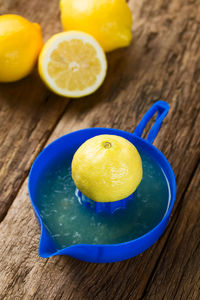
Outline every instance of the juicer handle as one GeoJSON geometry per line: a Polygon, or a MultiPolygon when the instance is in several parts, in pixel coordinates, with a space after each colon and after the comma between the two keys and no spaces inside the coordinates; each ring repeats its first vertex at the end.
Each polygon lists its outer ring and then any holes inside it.
{"type": "Polygon", "coordinates": [[[147,124],[156,112],[157,112],[157,115],[156,120],[152,127],[151,128],[147,137],[147,141],[151,143],[153,143],[153,142],[157,135],[158,131],[159,131],[162,124],[163,119],[165,118],[168,113],[169,109],[169,105],[167,102],[163,101],[156,101],[158,102],[154,103],[152,107],[147,111],[142,119],[136,128],[134,132],[134,134],[140,137],[141,137],[142,134],[147,124]]]}

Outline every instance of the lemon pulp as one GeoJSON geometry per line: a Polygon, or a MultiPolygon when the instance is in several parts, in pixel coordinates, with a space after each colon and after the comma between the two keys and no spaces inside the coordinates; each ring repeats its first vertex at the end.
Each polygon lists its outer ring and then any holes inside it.
{"type": "Polygon", "coordinates": [[[56,35],[51,38],[44,47],[39,58],[39,71],[41,76],[48,86],[55,92],[64,96],[75,97],[79,97],[87,95],[95,91],[101,84],[105,78],[107,66],[106,59],[102,49],[96,41],[90,36],[84,33],[75,31],[61,33],[56,35]]]}

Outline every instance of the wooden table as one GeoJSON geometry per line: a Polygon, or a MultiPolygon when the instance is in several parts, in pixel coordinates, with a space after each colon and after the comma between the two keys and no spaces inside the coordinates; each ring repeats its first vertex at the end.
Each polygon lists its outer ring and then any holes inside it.
{"type": "MultiPolygon", "coordinates": [[[[47,90],[39,78],[36,70],[28,77],[16,83],[0,85],[0,222],[0,299],[76,299],[107,299],[200,299],[200,212],[199,189],[200,167],[199,162],[200,126],[200,0],[153,0],[134,0],[129,2],[134,17],[132,46],[108,54],[109,69],[105,83],[96,93],[83,99],[75,100],[58,97],[47,90]],[[144,113],[158,99],[166,100],[170,105],[171,109],[154,144],[165,154],[174,169],[177,181],[177,197],[170,222],[164,234],[155,245],[141,255],[123,262],[111,264],[89,264],[67,257],[40,258],[37,251],[40,234],[30,203],[27,190],[27,179],[30,168],[35,158],[44,147],[53,140],[69,132],[88,127],[112,127],[132,132],[144,113]]],[[[0,13],[17,13],[42,24],[44,40],[60,30],[58,0],[45,1],[37,0],[0,0],[0,13]]]]}

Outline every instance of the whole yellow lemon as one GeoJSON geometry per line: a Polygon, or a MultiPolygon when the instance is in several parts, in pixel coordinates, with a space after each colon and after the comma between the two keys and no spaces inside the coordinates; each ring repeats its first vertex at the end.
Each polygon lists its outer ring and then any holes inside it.
{"type": "Polygon", "coordinates": [[[112,202],[126,198],[134,192],[140,183],[142,178],[142,163],[140,155],[134,145],[127,140],[119,136],[113,135],[98,135],[88,140],[80,146],[74,155],[72,162],[72,177],[77,188],[87,197],[97,202],[112,202]]]}
{"type": "Polygon", "coordinates": [[[28,20],[20,16],[8,14],[9,15],[1,15],[0,18],[0,82],[7,82],[16,81],[24,77],[29,74],[32,70],[36,62],[38,56],[43,44],[41,29],[39,24],[29,22],[28,20]]]}
{"type": "Polygon", "coordinates": [[[60,0],[61,16],[61,20],[64,30],[78,30],[83,31],[90,34],[96,38],[105,51],[110,51],[118,48],[127,46],[130,44],[132,37],[131,31],[132,21],[132,17],[131,12],[125,0],[60,0]]]}

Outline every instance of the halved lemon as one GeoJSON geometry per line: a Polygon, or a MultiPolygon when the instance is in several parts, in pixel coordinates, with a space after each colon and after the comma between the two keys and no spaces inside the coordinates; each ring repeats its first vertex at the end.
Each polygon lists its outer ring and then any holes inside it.
{"type": "Polygon", "coordinates": [[[107,61],[103,50],[96,40],[88,34],[78,31],[69,31],[67,32],[59,33],[50,38],[44,46],[39,57],[39,72],[41,77],[49,88],[59,95],[70,97],[80,97],[88,95],[96,91],[103,81],[105,77],[107,69],[107,61]]]}
{"type": "Polygon", "coordinates": [[[136,190],[142,179],[143,170],[142,169],[142,161],[139,153],[133,144],[124,138],[116,135],[102,134],[104,135],[98,135],[85,141],[78,149],[75,153],[72,162],[72,177],[77,188],[87,197],[97,202],[112,202],[120,200],[129,196],[136,190]]]}

